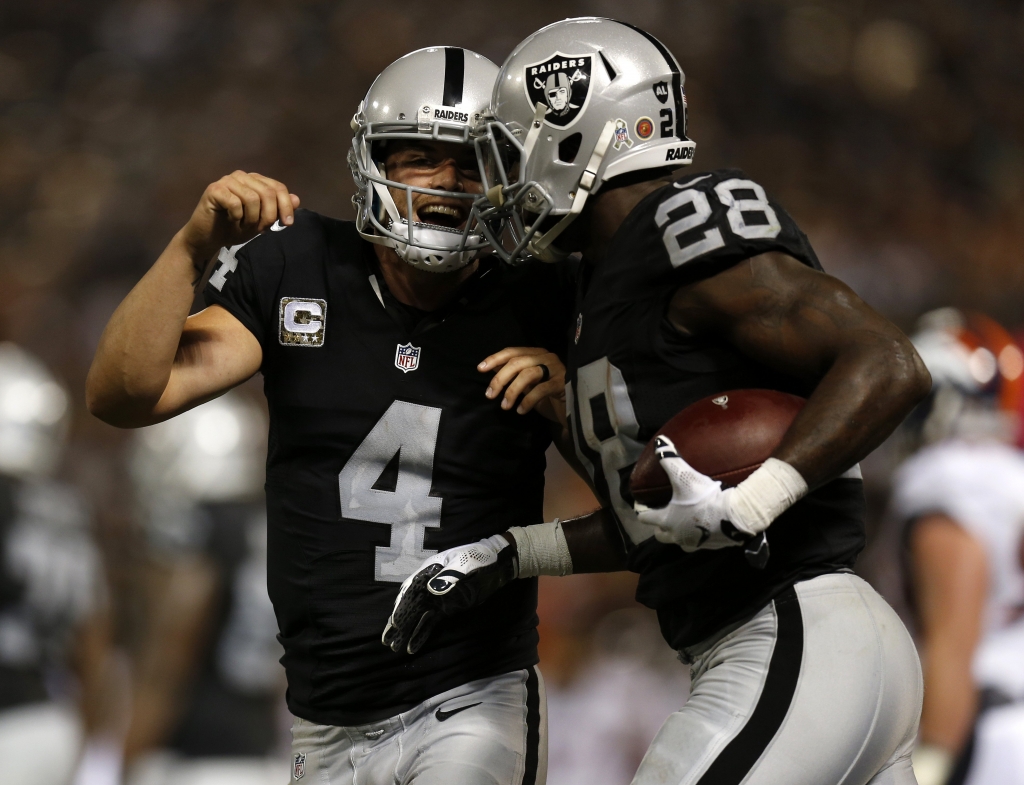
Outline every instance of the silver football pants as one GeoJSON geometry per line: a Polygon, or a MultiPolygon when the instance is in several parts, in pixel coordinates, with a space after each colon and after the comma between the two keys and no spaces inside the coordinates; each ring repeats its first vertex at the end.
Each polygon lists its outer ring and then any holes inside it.
{"type": "Polygon", "coordinates": [[[292,783],[319,785],[545,785],[547,762],[547,733],[546,700],[540,671],[535,667],[469,683],[440,694],[395,717],[365,725],[346,727],[318,725],[298,718],[292,728],[292,783]]]}
{"type": "Polygon", "coordinates": [[[83,731],[78,714],[70,707],[55,703],[38,703],[0,711],[0,784],[17,783],[21,785],[67,785],[72,779],[83,740],[83,731]]]}
{"type": "Polygon", "coordinates": [[[917,785],[910,759],[917,732],[923,693],[921,668],[913,642],[898,616],[866,582],[851,574],[830,574],[796,584],[742,625],[693,649],[692,694],[685,706],[667,719],[647,752],[633,781],[634,785],[910,785],[917,785]]]}

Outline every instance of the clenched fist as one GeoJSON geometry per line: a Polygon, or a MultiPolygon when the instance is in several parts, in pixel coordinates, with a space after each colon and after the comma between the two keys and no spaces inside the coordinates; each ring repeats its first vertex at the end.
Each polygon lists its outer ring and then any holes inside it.
{"type": "Polygon", "coordinates": [[[238,170],[208,186],[188,222],[179,234],[196,259],[207,259],[222,247],[244,243],[278,221],[287,226],[293,223],[294,210],[300,205],[299,197],[290,193],[284,184],[256,173],[248,173],[238,170]]]}

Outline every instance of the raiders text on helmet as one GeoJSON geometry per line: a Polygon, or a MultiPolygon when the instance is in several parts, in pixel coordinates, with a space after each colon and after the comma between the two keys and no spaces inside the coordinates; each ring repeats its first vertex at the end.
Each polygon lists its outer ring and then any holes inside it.
{"type": "MultiPolygon", "coordinates": [[[[654,37],[627,24],[599,18],[567,19],[544,28],[522,42],[501,67],[491,101],[487,126],[491,151],[505,143],[520,153],[519,179],[512,182],[498,160],[498,183],[484,182],[489,198],[479,200],[479,213],[488,219],[502,214],[509,223],[516,246],[511,253],[499,248],[501,256],[514,260],[529,254],[551,262],[565,255],[551,244],[582,210],[588,196],[613,177],[638,170],[691,164],[695,145],[686,137],[686,109],[682,71],[672,54],[654,37]],[[552,227],[550,218],[560,218],[552,227]]],[[[482,223],[485,234],[491,229],[482,223]]]]}
{"type": "Polygon", "coordinates": [[[471,131],[487,107],[497,69],[487,58],[458,47],[429,47],[408,54],[386,68],[373,83],[351,122],[355,134],[348,160],[358,191],[353,200],[357,211],[357,229],[368,241],[389,246],[405,261],[423,270],[442,272],[462,268],[488,246],[472,205],[474,195],[406,185],[389,179],[383,169],[382,144],[392,140],[429,140],[472,145],[471,131]],[[403,219],[390,191],[403,192],[407,216],[412,214],[413,193],[465,199],[468,217],[462,230],[403,219]]]}

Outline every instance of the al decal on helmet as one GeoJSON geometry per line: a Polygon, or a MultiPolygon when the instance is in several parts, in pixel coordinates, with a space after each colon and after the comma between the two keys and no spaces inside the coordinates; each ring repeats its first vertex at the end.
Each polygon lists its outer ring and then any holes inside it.
{"type": "Polygon", "coordinates": [[[566,128],[572,125],[585,109],[590,95],[591,74],[593,55],[567,55],[557,52],[545,60],[525,66],[523,82],[532,107],[542,103],[548,107],[544,119],[547,124],[560,128],[566,128]]]}

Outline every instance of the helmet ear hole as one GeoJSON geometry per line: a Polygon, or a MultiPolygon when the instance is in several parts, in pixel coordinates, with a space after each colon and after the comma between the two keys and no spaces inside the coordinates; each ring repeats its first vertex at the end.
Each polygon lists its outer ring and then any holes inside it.
{"type": "Polygon", "coordinates": [[[565,163],[573,163],[579,152],[582,141],[582,134],[577,132],[561,140],[558,146],[558,154],[559,160],[565,163]]]}

